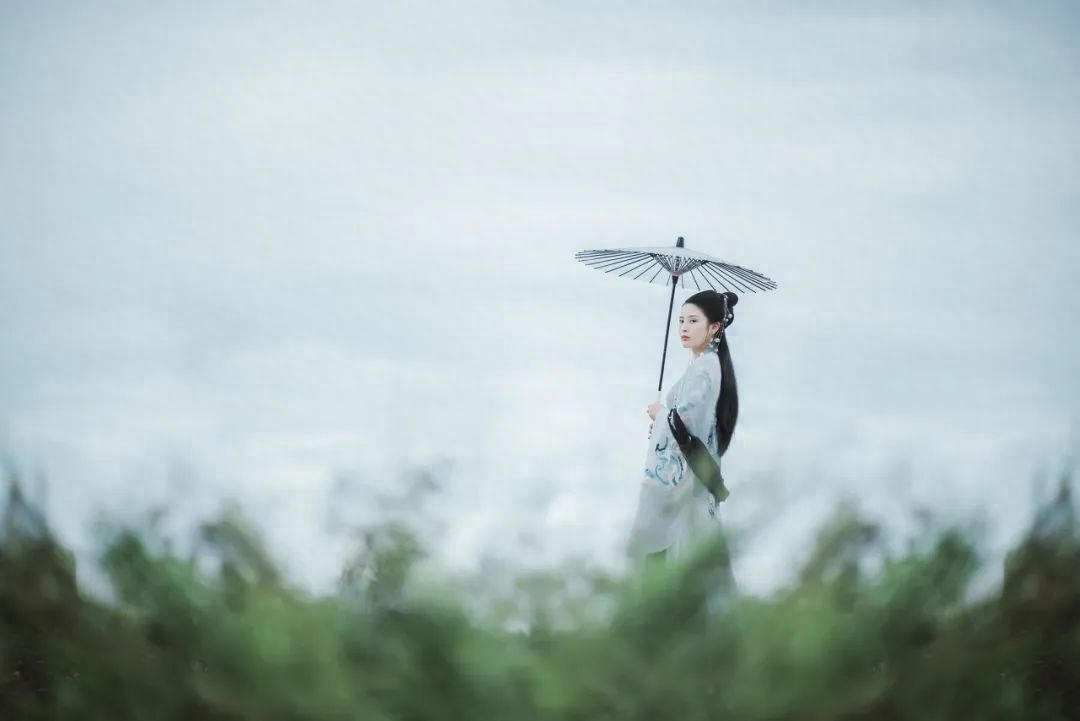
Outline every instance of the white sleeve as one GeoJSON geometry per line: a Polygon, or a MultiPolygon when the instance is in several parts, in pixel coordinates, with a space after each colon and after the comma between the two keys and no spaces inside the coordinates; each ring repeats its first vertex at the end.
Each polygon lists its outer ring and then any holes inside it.
{"type": "Polygon", "coordinates": [[[719,380],[706,364],[701,364],[692,370],[692,374],[686,380],[682,386],[675,407],[689,432],[704,442],[715,423],[716,403],[719,389],[718,384],[719,380]]]}
{"type": "Polygon", "coordinates": [[[653,423],[653,430],[650,436],[650,448],[647,457],[645,472],[646,478],[655,482],[660,486],[669,487],[677,486],[683,481],[686,471],[686,464],[681,452],[668,427],[665,410],[665,415],[657,414],[653,423]]]}

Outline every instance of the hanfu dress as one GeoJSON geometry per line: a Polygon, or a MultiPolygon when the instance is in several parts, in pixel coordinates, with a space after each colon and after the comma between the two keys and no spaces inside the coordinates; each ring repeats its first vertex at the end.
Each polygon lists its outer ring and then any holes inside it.
{"type": "MultiPolygon", "coordinates": [[[[675,408],[690,433],[701,439],[718,465],[720,460],[716,432],[716,407],[720,392],[722,373],[716,350],[708,346],[687,368],[685,372],[667,392],[664,406],[657,412],[652,426],[636,516],[631,530],[628,552],[636,560],[643,561],[652,554],[661,554],[666,562],[679,561],[708,535],[723,533],[717,502],[707,488],[695,477],[672,434],[667,422],[668,409],[675,408]]],[[[735,585],[729,563],[725,569],[719,569],[718,583],[735,585]]]]}

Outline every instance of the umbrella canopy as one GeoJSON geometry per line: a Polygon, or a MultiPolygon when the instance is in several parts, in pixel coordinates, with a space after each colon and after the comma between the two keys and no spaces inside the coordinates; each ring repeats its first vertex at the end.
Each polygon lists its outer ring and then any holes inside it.
{"type": "Polygon", "coordinates": [[[712,256],[686,248],[684,238],[679,236],[674,247],[647,247],[586,250],[575,253],[575,258],[585,264],[604,272],[627,278],[672,286],[664,335],[664,345],[657,394],[661,392],[674,297],[676,288],[752,293],[776,289],[777,283],[760,273],[722,261],[712,256]]]}
{"type": "Polygon", "coordinates": [[[684,239],[680,236],[675,247],[618,248],[580,251],[575,254],[576,259],[601,271],[648,282],[666,285],[674,279],[685,289],[743,292],[755,292],[777,289],[776,283],[760,273],[722,261],[709,255],[683,247],[684,239]]]}

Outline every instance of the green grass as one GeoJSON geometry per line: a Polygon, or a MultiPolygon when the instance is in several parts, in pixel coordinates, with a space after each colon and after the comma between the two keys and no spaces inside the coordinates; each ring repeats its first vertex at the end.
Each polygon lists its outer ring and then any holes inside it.
{"type": "Polygon", "coordinates": [[[348,568],[340,594],[316,599],[288,584],[242,519],[230,514],[205,525],[195,557],[181,557],[146,531],[116,530],[104,543],[100,559],[113,596],[107,603],[78,589],[73,555],[54,540],[43,518],[25,503],[13,482],[0,538],[0,719],[148,720],[383,719],[588,719],[722,719],[1038,719],[1080,719],[1080,538],[1066,478],[1056,499],[1042,508],[1003,566],[1000,587],[973,600],[969,585],[980,567],[978,549],[959,531],[944,529],[907,553],[866,570],[868,554],[883,554],[874,529],[849,511],[837,513],[793,585],[764,598],[738,598],[711,617],[703,607],[708,590],[700,581],[721,549],[707,548],[684,566],[648,577],[621,579],[552,573],[520,579],[512,596],[478,614],[463,589],[431,582],[415,583],[414,569],[424,550],[404,529],[391,525],[375,528],[364,574],[348,568]],[[510,615],[525,623],[528,632],[504,630],[510,615]]]}

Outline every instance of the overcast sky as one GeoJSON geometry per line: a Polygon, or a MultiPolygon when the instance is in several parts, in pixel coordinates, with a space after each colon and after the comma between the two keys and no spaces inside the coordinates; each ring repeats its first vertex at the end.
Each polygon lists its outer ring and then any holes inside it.
{"type": "MultiPolygon", "coordinates": [[[[466,2],[462,3],[4,3],[0,20],[0,449],[48,479],[47,508],[66,540],[85,550],[93,511],[132,515],[167,500],[178,502],[176,524],[205,516],[231,498],[258,521],[293,578],[318,589],[331,582],[349,545],[334,525],[370,518],[372,495],[403,487],[401,467],[430,465],[443,480],[442,496],[430,511],[433,543],[448,566],[465,569],[486,554],[543,564],[574,555],[614,564],[635,506],[666,315],[666,289],[606,276],[573,260],[584,248],[686,244],[773,277],[780,290],[741,297],[730,339],[740,390],[741,420],[725,464],[728,526],[750,532],[735,569],[744,588],[762,591],[783,580],[838,494],[900,529],[912,503],[958,519],[983,513],[999,546],[1021,530],[1044,477],[1063,468],[1080,445],[1080,132],[1080,13],[1072,3],[733,3],[466,2]]],[[[666,379],[677,379],[688,358],[675,343],[666,379]]]]}

